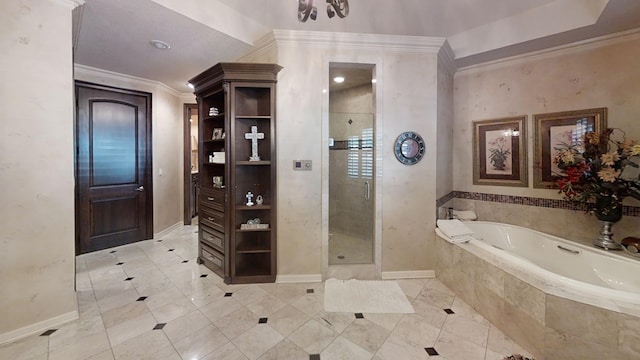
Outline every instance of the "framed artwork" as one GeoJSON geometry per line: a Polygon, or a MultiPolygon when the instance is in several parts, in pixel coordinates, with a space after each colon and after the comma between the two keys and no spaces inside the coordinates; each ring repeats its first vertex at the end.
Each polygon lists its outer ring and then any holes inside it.
{"type": "Polygon", "coordinates": [[[506,118],[478,121],[473,122],[473,185],[489,185],[523,187],[528,187],[527,169],[526,122],[526,115],[506,118]]]}
{"type": "Polygon", "coordinates": [[[215,128],[214,127],[213,132],[212,140],[220,140],[224,138],[223,128],[215,128]]]}
{"type": "Polygon", "coordinates": [[[580,145],[586,133],[591,131],[600,132],[607,127],[607,107],[590,109],[542,114],[534,114],[535,131],[534,176],[534,188],[557,188],[555,181],[560,177],[565,176],[564,171],[556,166],[553,160],[558,147],[561,143],[580,145]]]}

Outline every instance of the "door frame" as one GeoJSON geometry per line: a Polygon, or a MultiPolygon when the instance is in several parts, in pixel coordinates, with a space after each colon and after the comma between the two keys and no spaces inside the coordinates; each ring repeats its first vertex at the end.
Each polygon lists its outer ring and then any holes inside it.
{"type": "Polygon", "coordinates": [[[152,95],[151,93],[95,83],[79,80],[74,80],[74,89],[73,93],[74,99],[73,135],[74,179],[74,207],[75,229],[75,251],[76,255],[80,255],[80,234],[81,226],[79,175],[79,159],[78,128],[79,124],[77,115],[78,109],[77,87],[80,86],[88,88],[144,97],[147,99],[145,124],[146,128],[145,170],[143,174],[144,184],[148,185],[145,189],[148,200],[145,205],[146,217],[146,223],[144,229],[145,233],[142,239],[136,240],[139,241],[153,238],[153,206],[154,202],[153,193],[153,156],[152,109],[152,95]]]}
{"type": "MultiPolygon", "coordinates": [[[[191,124],[189,120],[192,110],[198,111],[198,107],[197,103],[185,103],[183,106],[183,195],[184,199],[183,204],[183,213],[184,225],[192,225],[191,208],[192,175],[191,172],[191,124]]],[[[198,121],[200,121],[200,117],[198,114],[198,121]]],[[[199,199],[195,199],[196,204],[199,199]]]]}
{"type": "Polygon", "coordinates": [[[373,65],[372,74],[376,81],[372,89],[373,93],[374,111],[373,115],[374,129],[374,220],[373,264],[351,264],[329,265],[329,91],[322,91],[322,210],[322,276],[323,280],[330,278],[348,279],[352,278],[363,279],[382,279],[382,200],[383,189],[382,173],[383,153],[383,109],[382,92],[380,88],[383,83],[382,78],[383,61],[381,57],[364,55],[365,56],[356,55],[352,56],[323,56],[322,89],[329,89],[329,73],[330,63],[356,63],[373,65]]]}

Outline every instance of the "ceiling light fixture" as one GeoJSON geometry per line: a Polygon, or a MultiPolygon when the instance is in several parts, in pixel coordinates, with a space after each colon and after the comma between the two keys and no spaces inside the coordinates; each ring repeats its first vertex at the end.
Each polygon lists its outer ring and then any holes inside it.
{"type": "Polygon", "coordinates": [[[170,45],[167,43],[163,41],[159,40],[151,40],[150,43],[153,47],[158,48],[156,49],[166,50],[170,49],[170,45]]]}
{"type": "Polygon", "coordinates": [[[334,77],[333,81],[336,83],[343,83],[345,80],[345,78],[341,76],[338,76],[334,77]]]}
{"type": "MultiPolygon", "coordinates": [[[[298,0],[298,20],[301,22],[306,22],[310,18],[315,21],[317,17],[317,8],[313,4],[313,0],[298,0]]],[[[330,5],[327,5],[327,17],[332,18],[336,15],[341,18],[348,16],[349,12],[349,7],[348,0],[325,0],[330,5]]]]}

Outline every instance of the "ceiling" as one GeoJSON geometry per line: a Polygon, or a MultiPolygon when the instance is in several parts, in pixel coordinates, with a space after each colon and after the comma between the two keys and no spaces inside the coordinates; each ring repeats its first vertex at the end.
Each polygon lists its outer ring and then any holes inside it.
{"type": "Polygon", "coordinates": [[[350,10],[348,17],[329,19],[326,13],[326,1],[314,0],[318,10],[317,21],[298,22],[297,0],[85,0],[85,4],[75,10],[75,62],[87,66],[161,82],[179,92],[188,93],[192,91],[186,86],[187,80],[218,62],[235,60],[250,51],[254,42],[275,29],[441,37],[447,39],[454,53],[456,65],[461,67],[640,27],[640,1],[634,0],[349,0],[350,10]],[[167,50],[159,50],[150,45],[150,41],[155,39],[167,42],[171,47],[167,50]]]}

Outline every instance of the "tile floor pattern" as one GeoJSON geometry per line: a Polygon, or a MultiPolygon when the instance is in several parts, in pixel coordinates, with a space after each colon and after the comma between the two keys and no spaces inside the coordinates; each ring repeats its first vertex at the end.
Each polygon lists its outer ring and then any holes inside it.
{"type": "Polygon", "coordinates": [[[158,240],[150,240],[84,255],[77,257],[77,295],[80,319],[43,333],[0,347],[0,359],[23,360],[63,360],[80,359],[103,360],[125,359],[182,360],[254,359],[269,360],[345,359],[406,360],[416,359],[481,360],[500,360],[506,355],[526,352],[458,298],[437,279],[399,280],[400,285],[414,306],[416,314],[373,314],[327,313],[323,311],[324,283],[227,285],[209,270],[196,264],[197,244],[196,226],[185,226],[158,240]]]}

